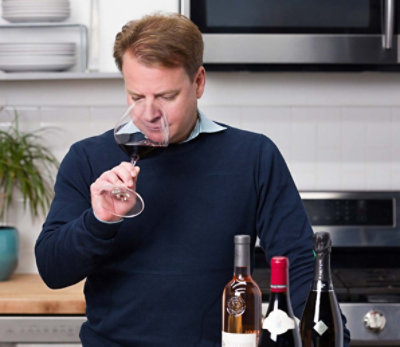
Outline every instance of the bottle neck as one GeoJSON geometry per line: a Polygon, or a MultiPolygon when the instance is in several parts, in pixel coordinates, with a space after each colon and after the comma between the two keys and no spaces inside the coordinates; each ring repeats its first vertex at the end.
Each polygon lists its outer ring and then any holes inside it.
{"type": "Polygon", "coordinates": [[[332,290],[333,288],[331,273],[330,262],[330,254],[327,250],[326,252],[317,253],[315,261],[314,277],[313,290],[325,291],[332,290]]]}
{"type": "Polygon", "coordinates": [[[236,244],[235,246],[234,267],[234,275],[237,277],[246,277],[250,275],[250,248],[249,244],[236,244]]]}

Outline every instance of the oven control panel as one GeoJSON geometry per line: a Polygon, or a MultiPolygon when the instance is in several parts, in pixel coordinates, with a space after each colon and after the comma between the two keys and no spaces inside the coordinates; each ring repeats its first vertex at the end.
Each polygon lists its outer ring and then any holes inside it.
{"type": "Polygon", "coordinates": [[[388,247],[400,247],[400,192],[392,191],[302,191],[300,195],[310,223],[314,232],[321,231],[325,231],[330,232],[333,247],[388,247]]]}
{"type": "Polygon", "coordinates": [[[33,315],[21,316],[8,316],[2,315],[0,318],[0,343],[33,343],[37,342],[46,343],[60,342],[67,343],[80,343],[79,333],[82,323],[86,321],[86,316],[37,316],[33,315]]]}
{"type": "Polygon", "coordinates": [[[302,199],[312,225],[331,226],[376,226],[391,227],[394,223],[394,199],[370,199],[344,198],[340,199],[336,198],[330,199],[302,199]]]}

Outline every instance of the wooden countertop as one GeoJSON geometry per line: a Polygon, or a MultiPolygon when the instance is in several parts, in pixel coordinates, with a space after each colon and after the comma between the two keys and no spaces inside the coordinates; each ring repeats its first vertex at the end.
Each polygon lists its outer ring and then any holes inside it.
{"type": "Polygon", "coordinates": [[[55,290],[48,288],[42,280],[39,275],[33,274],[16,274],[6,281],[0,282],[0,314],[79,314],[85,314],[85,310],[86,306],[83,291],[84,281],[69,287],[55,290]]]}

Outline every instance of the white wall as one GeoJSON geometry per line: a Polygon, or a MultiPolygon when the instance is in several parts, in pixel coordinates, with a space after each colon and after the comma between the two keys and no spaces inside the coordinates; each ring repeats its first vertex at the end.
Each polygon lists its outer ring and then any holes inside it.
{"type": "MultiPolygon", "coordinates": [[[[238,127],[264,133],[275,141],[283,153],[300,190],[334,190],[347,189],[370,190],[400,190],[400,73],[249,73],[245,72],[219,73],[208,73],[206,91],[199,105],[213,120],[225,122],[238,127]]],[[[22,126],[26,129],[34,129],[47,126],[55,127],[48,140],[50,147],[60,160],[74,141],[110,129],[125,108],[125,99],[122,79],[102,79],[96,80],[0,81],[0,105],[7,105],[8,109],[17,108],[22,118],[22,126]]],[[[110,49],[114,35],[127,20],[157,9],[171,11],[178,8],[178,0],[158,1],[100,0],[103,15],[108,14],[102,22],[108,28],[101,51],[101,66],[103,71],[113,71],[114,67],[110,49]],[[130,5],[129,11],[125,11],[124,3],[130,5]]],[[[32,223],[29,214],[23,211],[18,201],[12,215],[20,232],[21,252],[18,272],[37,272],[34,263],[33,246],[42,224],[43,217],[32,223]]],[[[86,24],[89,12],[88,0],[72,0],[72,18],[86,24]]],[[[0,127],[6,128],[9,119],[3,112],[0,116],[0,127]]]]}

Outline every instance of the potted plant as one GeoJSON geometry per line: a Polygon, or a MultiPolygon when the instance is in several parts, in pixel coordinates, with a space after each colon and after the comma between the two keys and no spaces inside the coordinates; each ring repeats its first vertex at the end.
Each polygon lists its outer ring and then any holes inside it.
{"type": "Polygon", "coordinates": [[[59,163],[44,142],[42,133],[45,129],[29,132],[20,131],[17,112],[15,112],[14,118],[7,130],[0,130],[0,221],[2,221],[0,228],[0,269],[0,281],[8,279],[16,267],[18,256],[18,237],[16,227],[6,225],[7,221],[8,210],[11,206],[17,192],[22,195],[25,209],[29,206],[32,218],[38,217],[41,213],[45,214],[53,196],[53,179],[55,171],[58,167],[59,163]]]}

